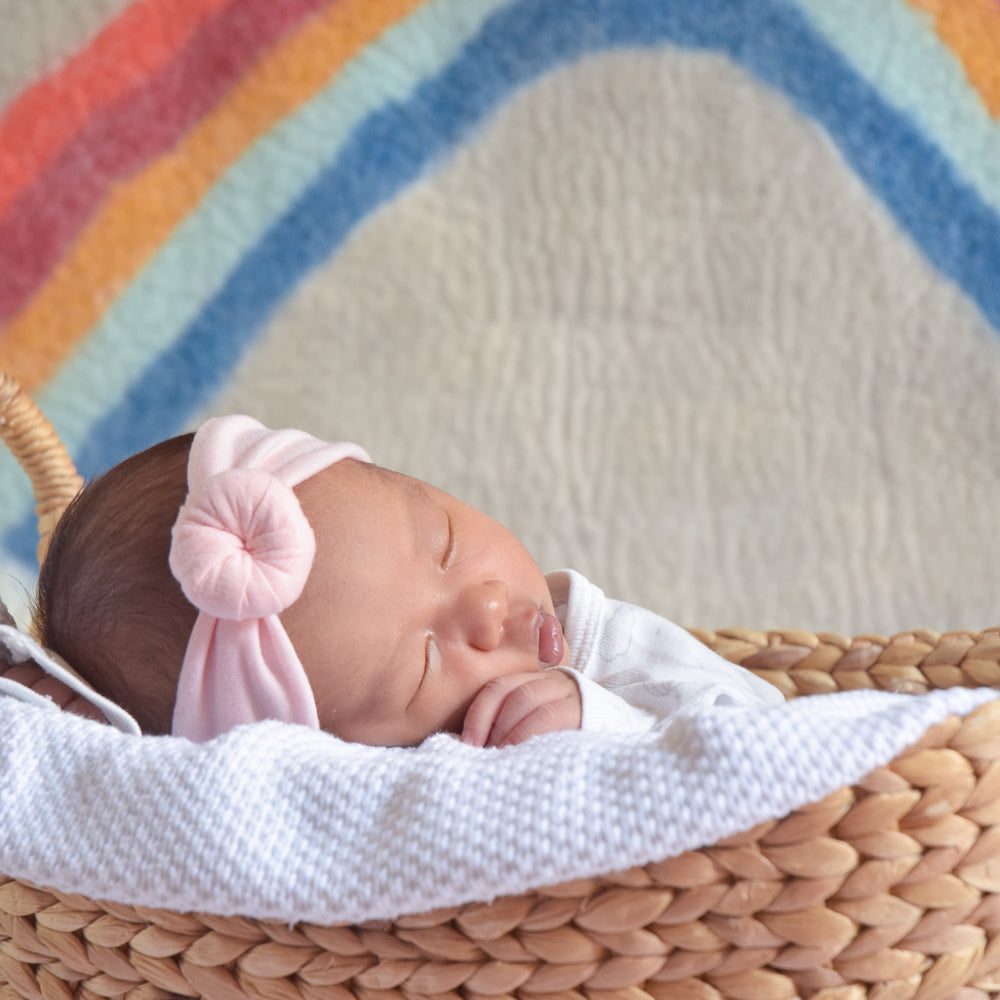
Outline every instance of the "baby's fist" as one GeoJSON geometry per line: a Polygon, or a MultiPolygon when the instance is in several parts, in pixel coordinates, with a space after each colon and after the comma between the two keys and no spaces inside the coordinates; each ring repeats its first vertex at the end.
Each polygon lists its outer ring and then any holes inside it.
{"type": "Polygon", "coordinates": [[[579,688],[575,680],[563,670],[551,669],[538,672],[514,673],[493,679],[480,690],[467,712],[462,733],[462,740],[476,746],[508,746],[523,742],[533,736],[549,732],[577,729],[581,726],[582,704],[579,688]]]}

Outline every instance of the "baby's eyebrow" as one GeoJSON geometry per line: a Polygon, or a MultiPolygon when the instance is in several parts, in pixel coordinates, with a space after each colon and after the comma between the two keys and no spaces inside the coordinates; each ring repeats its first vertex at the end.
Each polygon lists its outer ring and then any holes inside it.
{"type": "Polygon", "coordinates": [[[401,490],[424,506],[433,505],[433,501],[424,485],[420,480],[386,468],[372,465],[370,469],[377,474],[384,484],[392,488],[401,490]]]}
{"type": "MultiPolygon", "coordinates": [[[[401,484],[413,502],[412,508],[414,537],[420,540],[419,544],[436,560],[440,557],[438,551],[440,540],[436,527],[439,523],[441,507],[430,494],[426,486],[418,479],[402,479],[401,484]]],[[[450,545],[451,527],[448,519],[448,540],[450,545]]]]}
{"type": "Polygon", "coordinates": [[[414,513],[416,517],[414,524],[414,534],[421,534],[421,519],[429,512],[439,507],[428,491],[426,485],[420,480],[386,468],[372,464],[368,466],[369,471],[379,479],[382,485],[392,490],[398,491],[408,499],[414,503],[414,513]]]}

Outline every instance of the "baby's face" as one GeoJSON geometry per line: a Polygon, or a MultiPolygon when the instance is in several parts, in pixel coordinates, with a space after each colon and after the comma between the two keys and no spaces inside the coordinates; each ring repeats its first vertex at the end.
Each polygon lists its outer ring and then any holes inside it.
{"type": "Polygon", "coordinates": [[[410,477],[345,459],[302,483],[295,491],[317,538],[312,572],[300,599],[280,616],[312,685],[321,727],[345,740],[378,745],[413,745],[439,730],[460,733],[465,714],[478,691],[491,679],[507,674],[537,671],[568,661],[568,653],[542,572],[520,542],[498,522],[453,497],[410,477]]]}

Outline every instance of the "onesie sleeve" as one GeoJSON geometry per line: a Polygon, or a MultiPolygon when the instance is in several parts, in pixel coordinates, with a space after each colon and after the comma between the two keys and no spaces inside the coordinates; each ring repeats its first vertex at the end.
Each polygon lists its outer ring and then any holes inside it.
{"type": "Polygon", "coordinates": [[[724,659],[677,625],[645,609],[612,600],[606,600],[604,626],[600,639],[600,655],[589,662],[588,677],[635,708],[654,715],[659,726],[675,715],[715,705],[742,706],[761,706],[781,703],[784,699],[780,691],[747,670],[724,659]]]}
{"type": "Polygon", "coordinates": [[[582,729],[627,732],[659,730],[677,715],[713,705],[760,706],[780,703],[783,699],[779,690],[745,669],[724,659],[677,625],[644,608],[607,598],[600,589],[572,570],[562,570],[547,576],[556,612],[562,622],[571,653],[569,671],[578,679],[583,707],[582,729]]]}
{"type": "Polygon", "coordinates": [[[650,731],[658,721],[655,714],[630,704],[621,697],[570,667],[554,667],[572,676],[580,689],[582,709],[581,730],[589,732],[638,733],[650,731]]]}

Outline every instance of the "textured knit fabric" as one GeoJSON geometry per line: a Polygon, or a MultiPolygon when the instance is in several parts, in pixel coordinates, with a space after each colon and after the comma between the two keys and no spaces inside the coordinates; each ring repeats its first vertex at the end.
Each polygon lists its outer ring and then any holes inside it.
{"type": "Polygon", "coordinates": [[[767,706],[712,705],[678,713],[661,731],[634,735],[561,731],[508,749],[476,749],[442,734],[413,749],[363,747],[302,726],[272,722],[243,726],[201,745],[177,737],[141,737],[48,708],[0,696],[0,873],[44,885],[125,903],[293,921],[354,922],[479,900],[643,864],[705,845],[805,804],[885,763],[949,713],[965,713],[997,695],[991,690],[949,689],[918,697],[867,691],[813,697],[767,706]]]}

